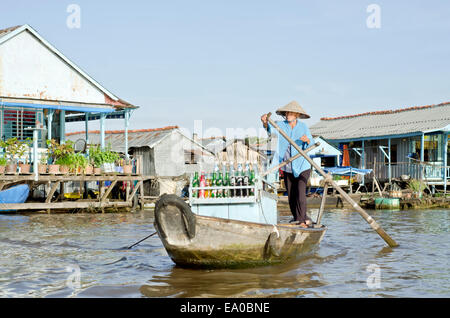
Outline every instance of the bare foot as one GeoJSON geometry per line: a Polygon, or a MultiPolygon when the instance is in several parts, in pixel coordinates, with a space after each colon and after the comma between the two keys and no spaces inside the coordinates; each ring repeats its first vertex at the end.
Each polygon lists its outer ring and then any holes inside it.
{"type": "Polygon", "coordinates": [[[300,223],[299,226],[303,228],[308,228],[308,225],[304,223],[300,223]]]}

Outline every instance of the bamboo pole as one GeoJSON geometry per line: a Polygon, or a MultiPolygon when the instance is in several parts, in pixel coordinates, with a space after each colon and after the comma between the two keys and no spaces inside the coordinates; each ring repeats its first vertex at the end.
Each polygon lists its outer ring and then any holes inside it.
{"type": "Polygon", "coordinates": [[[331,176],[327,174],[308,156],[306,154],[283,130],[279,128],[277,124],[270,118],[271,114],[270,112],[267,116],[268,122],[293,146],[325,179],[325,181],[332,185],[340,194],[342,198],[343,198],[353,206],[353,207],[363,218],[379,235],[390,247],[395,247],[399,245],[379,226],[379,224],[366,212],[344,191],[337,184],[332,178],[331,176]]]}
{"type": "Polygon", "coordinates": [[[321,226],[320,223],[322,218],[325,205],[326,201],[326,198],[328,190],[329,185],[328,182],[325,182],[323,194],[319,211],[315,227],[318,228],[322,227],[321,226]]]}

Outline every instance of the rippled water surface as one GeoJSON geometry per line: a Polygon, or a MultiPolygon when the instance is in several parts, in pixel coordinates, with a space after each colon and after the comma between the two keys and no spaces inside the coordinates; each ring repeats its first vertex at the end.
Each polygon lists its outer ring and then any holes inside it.
{"type": "MultiPolygon", "coordinates": [[[[7,297],[303,297],[450,297],[450,259],[449,210],[397,211],[368,211],[378,222],[401,246],[391,249],[383,241],[356,212],[332,210],[324,215],[323,222],[329,228],[320,246],[313,255],[289,264],[238,270],[193,270],[176,267],[166,253],[158,236],[154,236],[130,250],[122,249],[154,232],[152,211],[118,214],[5,215],[0,215],[0,297],[7,297]]],[[[317,210],[312,208],[310,213],[314,220],[317,210]]],[[[290,219],[286,212],[282,212],[282,219],[290,219]]]]}

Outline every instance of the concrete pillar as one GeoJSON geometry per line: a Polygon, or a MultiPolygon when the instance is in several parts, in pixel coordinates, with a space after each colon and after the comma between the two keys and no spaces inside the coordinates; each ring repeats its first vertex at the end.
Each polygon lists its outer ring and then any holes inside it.
{"type": "Polygon", "coordinates": [[[89,132],[88,134],[89,130],[89,113],[85,113],[85,139],[87,144],[89,144],[89,132]]]}
{"type": "Polygon", "coordinates": [[[392,175],[391,166],[391,140],[389,137],[388,142],[388,171],[389,183],[391,184],[392,175]]]}
{"type": "Polygon", "coordinates": [[[420,173],[419,174],[421,177],[422,180],[425,177],[423,172],[422,165],[423,165],[422,162],[424,162],[424,133],[422,133],[421,138],[421,159],[420,157],[421,164],[419,165],[419,169],[420,173]]]}
{"type": "Polygon", "coordinates": [[[59,125],[60,133],[60,144],[65,143],[65,110],[60,110],[60,127],[59,125]]]}
{"type": "Polygon", "coordinates": [[[129,110],[125,110],[124,123],[124,136],[125,140],[124,147],[124,152],[127,159],[129,158],[128,151],[128,136],[129,120],[130,114],[129,110]]]}
{"type": "Polygon", "coordinates": [[[48,111],[47,118],[48,124],[47,135],[47,139],[50,140],[52,139],[52,126],[54,111],[53,109],[49,109],[48,111]]]}
{"type": "MultiPolygon", "coordinates": [[[[361,168],[364,169],[365,169],[365,142],[366,141],[362,140],[362,144],[361,157],[361,168]]],[[[364,186],[365,183],[365,175],[362,176],[362,182],[364,186]]]]}
{"type": "Polygon", "coordinates": [[[444,191],[446,194],[447,184],[447,180],[448,176],[447,173],[447,169],[448,161],[447,163],[448,149],[448,132],[445,132],[444,135],[443,141],[444,147],[443,152],[444,152],[443,156],[444,156],[443,160],[444,164],[444,191]]]}
{"type": "Polygon", "coordinates": [[[101,113],[100,116],[100,131],[101,145],[101,149],[105,149],[105,121],[106,115],[105,113],[101,113]]]}

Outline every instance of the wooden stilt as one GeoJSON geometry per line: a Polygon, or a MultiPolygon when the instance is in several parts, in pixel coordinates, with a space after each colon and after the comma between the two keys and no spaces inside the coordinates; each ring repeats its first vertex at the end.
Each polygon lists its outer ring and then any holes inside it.
{"type": "Polygon", "coordinates": [[[144,210],[144,186],[143,181],[141,181],[139,182],[140,194],[140,209],[143,210],[144,210]]]}
{"type": "Polygon", "coordinates": [[[53,186],[51,188],[50,192],[48,194],[45,202],[48,203],[50,203],[54,194],[55,193],[57,189],[60,184],[60,182],[54,182],[53,186]]]}

